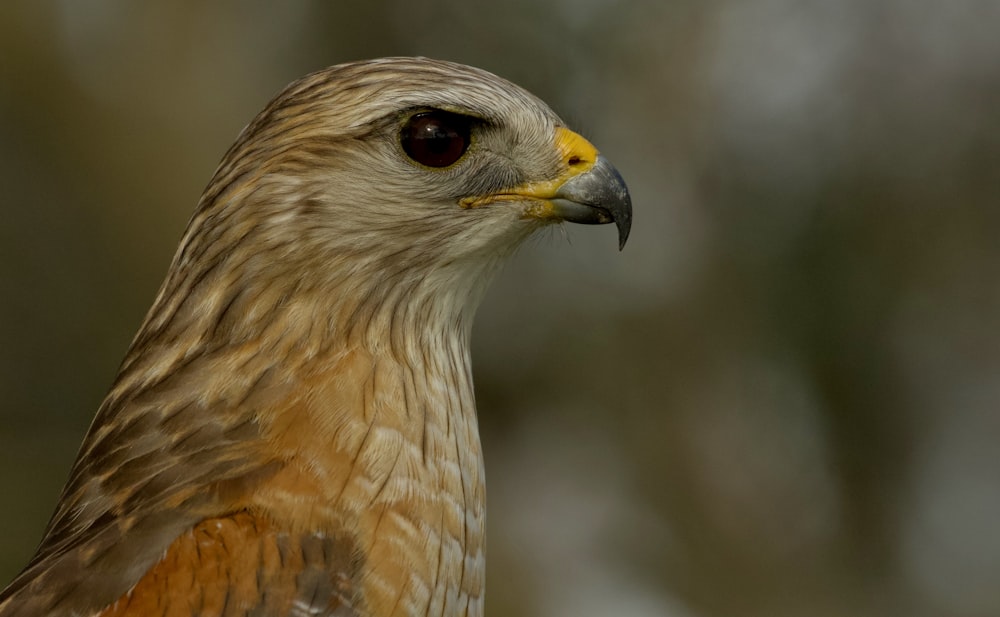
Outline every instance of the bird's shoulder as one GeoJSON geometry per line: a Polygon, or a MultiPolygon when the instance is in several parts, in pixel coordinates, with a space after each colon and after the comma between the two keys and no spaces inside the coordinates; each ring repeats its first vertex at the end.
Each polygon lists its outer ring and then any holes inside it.
{"type": "Polygon", "coordinates": [[[288,615],[303,614],[334,617],[349,617],[357,615],[355,583],[359,559],[348,538],[322,533],[290,533],[277,528],[265,518],[243,511],[228,516],[204,520],[172,542],[164,556],[134,587],[101,613],[99,617],[146,617],[152,615],[288,615]]]}
{"type": "MultiPolygon", "coordinates": [[[[118,617],[259,615],[263,616],[310,615],[333,617],[354,617],[361,614],[356,584],[361,558],[349,536],[315,531],[290,531],[272,522],[268,517],[247,511],[239,511],[222,516],[203,519],[173,539],[159,560],[140,575],[136,583],[123,591],[111,602],[94,607],[93,596],[99,592],[100,582],[89,585],[82,581],[60,588],[63,595],[22,593],[30,590],[30,585],[0,603],[0,615],[88,615],[94,617],[118,617]]],[[[117,579],[125,573],[106,572],[107,579],[117,579]]],[[[57,571],[49,568],[46,575],[57,571]]]]}

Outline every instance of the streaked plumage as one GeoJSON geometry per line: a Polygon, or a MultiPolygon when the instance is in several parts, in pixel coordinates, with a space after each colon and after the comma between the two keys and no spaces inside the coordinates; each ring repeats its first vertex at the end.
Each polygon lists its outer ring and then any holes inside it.
{"type": "Polygon", "coordinates": [[[446,62],[398,58],[334,66],[291,84],[247,127],[224,158],[189,224],[162,288],[125,358],[116,381],[97,413],[35,558],[0,596],[0,617],[124,615],[482,615],[484,571],[484,478],[469,360],[469,339],[474,311],[495,269],[528,234],[545,224],[565,220],[617,223],[623,242],[631,219],[627,194],[619,177],[586,141],[570,132],[538,98],[486,72],[446,62]],[[469,147],[456,163],[435,169],[411,160],[400,143],[401,125],[432,109],[471,123],[469,147]]]}

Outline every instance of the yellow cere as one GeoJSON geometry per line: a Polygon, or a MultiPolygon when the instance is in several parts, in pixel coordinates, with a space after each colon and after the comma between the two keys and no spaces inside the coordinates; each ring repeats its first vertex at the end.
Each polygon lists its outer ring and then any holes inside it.
{"type": "Polygon", "coordinates": [[[590,142],[578,134],[564,127],[557,127],[555,144],[568,168],[570,177],[590,170],[596,162],[598,151],[590,142]]]}

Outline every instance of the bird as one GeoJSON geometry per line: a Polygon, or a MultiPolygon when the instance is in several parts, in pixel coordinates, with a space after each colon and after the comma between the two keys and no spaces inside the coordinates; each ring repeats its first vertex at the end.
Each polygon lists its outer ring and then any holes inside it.
{"type": "Polygon", "coordinates": [[[558,223],[615,224],[621,250],[632,226],[631,198],[622,176],[588,140],[572,130],[539,98],[488,71],[441,60],[395,57],[339,64],[306,76],[286,87],[245,127],[221,161],[188,224],[163,282],[91,424],[36,554],[0,595],[0,617],[473,616],[483,614],[485,558],[485,477],[470,364],[470,337],[475,312],[496,270],[528,236],[544,227],[558,223]]]}

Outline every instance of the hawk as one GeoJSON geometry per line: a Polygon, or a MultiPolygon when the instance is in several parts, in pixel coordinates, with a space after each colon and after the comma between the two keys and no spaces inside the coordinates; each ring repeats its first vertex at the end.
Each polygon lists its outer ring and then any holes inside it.
{"type": "Polygon", "coordinates": [[[539,98],[479,68],[420,58],[390,58],[334,66],[290,84],[246,127],[223,159],[191,219],[160,290],[93,421],[35,557],[0,595],[0,617],[93,617],[482,615],[484,579],[484,475],[469,358],[473,314],[495,270],[522,240],[541,227],[557,222],[616,223],[621,248],[631,227],[631,201],[621,176],[586,139],[571,131],[539,98]]]}

